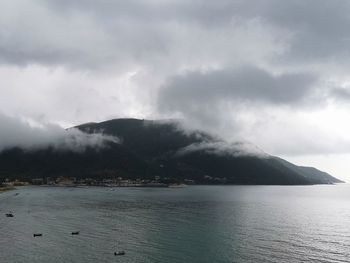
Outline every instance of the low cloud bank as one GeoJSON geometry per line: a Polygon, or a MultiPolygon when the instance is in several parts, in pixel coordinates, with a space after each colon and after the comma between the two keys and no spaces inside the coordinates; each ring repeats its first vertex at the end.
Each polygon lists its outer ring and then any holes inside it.
{"type": "Polygon", "coordinates": [[[38,125],[33,125],[26,121],[21,120],[3,115],[0,114],[0,151],[16,147],[25,150],[33,150],[42,149],[50,147],[56,150],[68,150],[77,152],[81,152],[89,148],[100,149],[106,147],[111,143],[121,143],[117,137],[106,135],[99,133],[86,134],[77,129],[73,128],[67,130],[57,125],[52,124],[38,125]]]}
{"type": "Polygon", "coordinates": [[[225,141],[215,141],[211,142],[206,142],[194,143],[179,150],[177,153],[178,156],[189,154],[195,152],[202,151],[210,154],[219,155],[228,155],[236,157],[252,157],[267,158],[270,156],[254,145],[250,143],[246,142],[234,142],[230,143],[225,141]]]}
{"type": "Polygon", "coordinates": [[[172,125],[177,131],[182,133],[187,136],[193,136],[202,142],[193,143],[189,145],[178,150],[175,154],[178,156],[184,155],[199,151],[205,152],[210,154],[219,155],[228,155],[236,157],[251,156],[251,157],[268,158],[270,155],[265,152],[255,145],[245,140],[236,138],[236,140],[230,142],[223,139],[217,134],[209,132],[199,129],[192,125],[182,119],[162,119],[164,120],[151,121],[146,123],[146,125],[154,125],[158,124],[161,125],[165,124],[172,125]]]}

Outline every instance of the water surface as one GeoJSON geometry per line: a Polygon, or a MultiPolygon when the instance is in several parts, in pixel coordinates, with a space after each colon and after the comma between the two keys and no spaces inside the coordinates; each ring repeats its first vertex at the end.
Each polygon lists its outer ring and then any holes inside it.
{"type": "Polygon", "coordinates": [[[194,186],[178,189],[156,188],[82,188],[26,187],[0,194],[0,263],[24,262],[29,263],[50,262],[209,262],[350,262],[350,186],[346,185],[325,186],[194,186]],[[126,256],[116,256],[112,254],[117,250],[125,250],[126,256]],[[4,217],[10,210],[15,214],[14,218],[4,217]],[[33,233],[43,233],[42,237],[33,238],[33,233]],[[71,231],[80,231],[80,235],[72,236],[71,231]]]}

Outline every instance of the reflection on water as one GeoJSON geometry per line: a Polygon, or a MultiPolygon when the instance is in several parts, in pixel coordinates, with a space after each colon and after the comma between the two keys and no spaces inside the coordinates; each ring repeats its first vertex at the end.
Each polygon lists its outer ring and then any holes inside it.
{"type": "Polygon", "coordinates": [[[350,186],[346,185],[331,186],[194,186],[180,189],[152,188],[79,188],[27,187],[14,191],[0,194],[0,262],[174,262],[331,262],[348,262],[350,255],[350,186]],[[127,255],[115,257],[113,253],[118,250],[125,250],[127,255]],[[16,217],[8,218],[4,215],[11,210],[16,217]],[[43,233],[42,237],[33,238],[33,233],[43,233]],[[80,235],[71,235],[71,231],[80,231],[80,235]]]}

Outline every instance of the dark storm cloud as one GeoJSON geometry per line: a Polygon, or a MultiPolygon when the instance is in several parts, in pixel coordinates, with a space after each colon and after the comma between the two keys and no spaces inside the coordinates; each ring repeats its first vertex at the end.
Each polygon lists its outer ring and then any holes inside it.
{"type": "Polygon", "coordinates": [[[331,90],[330,91],[329,97],[338,101],[349,102],[350,100],[350,89],[344,88],[335,88],[331,90]]]}
{"type": "Polygon", "coordinates": [[[185,111],[192,105],[196,105],[196,107],[206,107],[224,101],[233,102],[259,102],[275,104],[292,104],[301,102],[307,99],[312,92],[317,79],[316,75],[301,73],[291,73],[274,75],[262,69],[251,66],[230,70],[226,69],[222,70],[216,70],[205,72],[189,72],[185,74],[172,77],[160,92],[159,97],[159,104],[162,109],[181,111],[185,111]]]}
{"type": "Polygon", "coordinates": [[[288,55],[290,59],[295,59],[295,55],[300,61],[305,59],[310,60],[321,61],[325,59],[332,59],[336,58],[341,60],[348,59],[349,54],[348,47],[350,43],[350,33],[348,29],[350,25],[350,19],[349,15],[350,9],[350,1],[338,0],[333,1],[325,0],[309,0],[281,1],[275,0],[273,1],[261,1],[251,15],[261,16],[272,24],[286,28],[294,34],[290,44],[290,51],[288,55]]]}
{"type": "Polygon", "coordinates": [[[194,22],[203,26],[229,26],[230,21],[234,18],[249,19],[260,18],[278,27],[286,28],[291,31],[294,35],[291,45],[291,55],[297,55],[309,57],[319,58],[337,55],[349,55],[348,48],[350,41],[350,33],[348,29],[350,26],[350,5],[349,1],[343,0],[303,0],[283,1],[277,0],[247,1],[237,0],[233,1],[225,0],[220,1],[171,1],[167,2],[157,1],[130,1],[126,2],[122,1],[102,1],[97,5],[95,1],[54,1],[60,5],[67,5],[71,8],[73,7],[81,9],[87,9],[103,16],[111,18],[116,16],[120,16],[132,20],[155,20],[159,22],[163,22],[171,20],[190,24],[194,22]]]}
{"type": "MultiPolygon", "coordinates": [[[[287,44],[288,51],[274,59],[281,61],[296,60],[315,62],[337,58],[345,63],[349,56],[348,47],[350,43],[349,20],[350,2],[343,0],[295,0],[291,1],[269,0],[255,1],[251,0],[191,1],[159,1],[155,0],[143,1],[118,1],[104,0],[100,1],[64,0],[30,1],[24,2],[13,0],[11,4],[4,4],[0,13],[0,62],[5,63],[23,65],[34,63],[53,65],[71,65],[82,68],[91,67],[103,67],[112,63],[126,64],[131,63],[161,63],[154,58],[166,60],[175,47],[170,44],[174,41],[186,42],[182,35],[176,35],[184,29],[191,31],[202,30],[207,32],[208,41],[214,39],[220,30],[227,29],[227,35],[238,24],[256,19],[260,20],[264,27],[278,28],[290,33],[290,39],[287,44]],[[12,11],[16,15],[8,15],[12,11]]],[[[227,52],[236,47],[227,45],[227,52]]],[[[215,51],[207,49],[208,54],[215,51]]],[[[186,59],[184,52],[182,59],[186,59]]]]}
{"type": "Polygon", "coordinates": [[[4,5],[0,13],[0,63],[24,66],[31,64],[39,64],[51,66],[58,66],[73,67],[78,69],[103,68],[113,65],[126,66],[130,64],[134,64],[138,61],[146,61],[150,56],[162,55],[168,39],[166,31],[162,29],[162,25],[154,22],[151,18],[152,13],[146,4],[140,4],[132,3],[107,5],[109,1],[94,2],[90,1],[74,2],[56,1],[29,1],[25,3],[15,0],[11,4],[4,5]],[[128,17],[129,9],[133,12],[128,17]]]}

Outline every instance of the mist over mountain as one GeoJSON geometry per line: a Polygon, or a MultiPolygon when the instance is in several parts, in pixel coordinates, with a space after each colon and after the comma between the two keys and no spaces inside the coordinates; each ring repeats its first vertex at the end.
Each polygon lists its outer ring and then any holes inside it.
{"type": "Polygon", "coordinates": [[[192,131],[184,130],[180,123],[173,121],[156,121],[133,119],[117,119],[98,123],[86,123],[73,128],[76,133],[89,137],[98,134],[103,138],[119,138],[115,140],[104,140],[104,147],[96,147],[92,144],[86,145],[83,151],[74,151],[68,147],[59,150],[51,145],[39,148],[35,148],[29,151],[18,145],[4,149],[0,154],[0,177],[26,179],[42,177],[73,176],[79,178],[101,178],[120,177],[134,179],[139,178],[144,179],[158,176],[163,179],[180,182],[187,179],[199,184],[246,184],[297,185],[337,183],[341,181],[328,174],[313,168],[296,166],[282,159],[267,154],[257,147],[246,142],[227,142],[217,137],[202,131],[192,131]]]}
{"type": "Polygon", "coordinates": [[[49,123],[40,124],[36,123],[31,123],[28,121],[4,115],[0,113],[0,121],[1,125],[0,134],[0,152],[7,149],[16,148],[16,147],[26,151],[33,151],[47,148],[51,148],[60,151],[65,151],[69,150],[71,151],[82,152],[86,150],[86,148],[96,148],[94,149],[104,148],[107,143],[119,143],[118,137],[105,135],[97,131],[96,133],[85,133],[77,129],[68,129],[66,130],[57,125],[49,123]]]}

